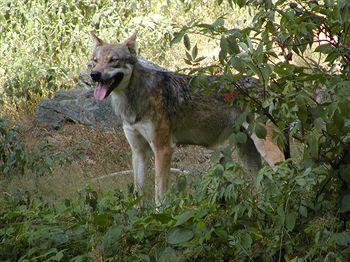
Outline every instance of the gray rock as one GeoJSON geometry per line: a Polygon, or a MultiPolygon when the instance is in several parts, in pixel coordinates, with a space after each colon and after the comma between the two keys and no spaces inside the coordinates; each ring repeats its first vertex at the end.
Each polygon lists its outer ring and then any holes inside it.
{"type": "Polygon", "coordinates": [[[57,129],[64,125],[67,122],[73,122],[82,124],[93,127],[99,127],[105,129],[111,129],[120,125],[121,121],[117,118],[112,109],[110,101],[110,98],[100,101],[96,101],[93,97],[93,83],[88,73],[84,72],[80,74],[78,86],[77,87],[69,90],[61,90],[56,93],[52,99],[44,99],[39,105],[35,114],[37,120],[39,124],[52,127],[52,128],[57,129]]]}

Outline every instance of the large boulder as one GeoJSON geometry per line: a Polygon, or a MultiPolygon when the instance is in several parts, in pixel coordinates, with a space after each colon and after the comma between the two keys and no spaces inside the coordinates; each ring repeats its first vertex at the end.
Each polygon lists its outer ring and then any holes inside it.
{"type": "Polygon", "coordinates": [[[79,82],[75,88],[68,90],[61,90],[56,93],[52,99],[44,99],[39,105],[35,114],[37,120],[39,124],[51,127],[55,129],[59,128],[67,122],[73,122],[82,124],[93,127],[99,127],[105,129],[111,129],[121,124],[121,122],[114,113],[111,106],[110,98],[100,101],[96,101],[93,96],[93,87],[94,85],[88,73],[82,72],[79,78],[79,82]]]}

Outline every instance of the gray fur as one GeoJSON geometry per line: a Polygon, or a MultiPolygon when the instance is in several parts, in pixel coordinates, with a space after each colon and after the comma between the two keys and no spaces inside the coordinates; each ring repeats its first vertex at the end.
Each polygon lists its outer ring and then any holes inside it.
{"type": "MultiPolygon", "coordinates": [[[[190,82],[194,77],[180,74],[164,70],[155,70],[151,67],[145,66],[143,61],[135,64],[130,82],[128,86],[124,91],[127,101],[123,107],[118,106],[117,112],[121,118],[125,120],[130,124],[134,124],[139,121],[156,117],[156,112],[151,108],[148,97],[156,95],[161,101],[160,101],[167,113],[172,126],[174,142],[177,144],[190,144],[201,145],[211,147],[221,143],[232,133],[232,129],[238,113],[238,108],[234,109],[227,104],[218,96],[208,96],[199,91],[198,93],[191,87],[190,82]]],[[[214,78],[208,77],[209,81],[213,81],[214,78]]]]}

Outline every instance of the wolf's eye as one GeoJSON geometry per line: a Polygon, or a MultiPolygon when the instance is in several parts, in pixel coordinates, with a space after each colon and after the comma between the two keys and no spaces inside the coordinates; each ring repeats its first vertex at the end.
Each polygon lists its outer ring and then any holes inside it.
{"type": "Polygon", "coordinates": [[[98,59],[97,61],[97,57],[94,57],[92,58],[93,62],[97,63],[98,59]]]}

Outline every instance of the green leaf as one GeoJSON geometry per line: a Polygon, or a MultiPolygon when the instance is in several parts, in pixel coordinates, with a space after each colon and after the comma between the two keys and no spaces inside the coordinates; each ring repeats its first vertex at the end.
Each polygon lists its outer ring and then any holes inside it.
{"type": "Polygon", "coordinates": [[[241,8],[246,5],[246,1],[248,0],[234,0],[233,2],[239,6],[241,8]]]}
{"type": "Polygon", "coordinates": [[[210,160],[215,163],[219,162],[220,158],[221,160],[222,155],[221,150],[217,149],[219,150],[215,150],[211,155],[210,160]]]}
{"type": "Polygon", "coordinates": [[[94,218],[95,223],[100,226],[104,226],[108,225],[108,223],[110,219],[108,215],[106,214],[101,214],[99,215],[95,215],[94,218]]]}
{"type": "Polygon", "coordinates": [[[192,54],[192,58],[193,60],[197,58],[198,53],[198,49],[197,44],[193,47],[191,54],[192,54]]]}
{"type": "Polygon", "coordinates": [[[225,169],[223,165],[219,164],[215,165],[215,166],[213,170],[213,174],[216,176],[220,176],[224,173],[225,169]]]}
{"type": "Polygon", "coordinates": [[[340,168],[340,175],[342,179],[346,182],[349,187],[350,183],[350,166],[349,164],[347,165],[341,165],[340,168]]]}
{"type": "Polygon", "coordinates": [[[240,51],[239,46],[238,46],[236,37],[235,37],[231,35],[226,38],[227,42],[227,52],[232,55],[235,55],[239,53],[240,51]]]}
{"type": "Polygon", "coordinates": [[[350,211],[350,193],[344,196],[343,197],[341,203],[340,211],[341,213],[345,213],[350,211]]]}
{"type": "Polygon", "coordinates": [[[325,125],[325,121],[321,118],[319,117],[315,119],[314,122],[315,130],[321,130],[325,125]]]}
{"type": "Polygon", "coordinates": [[[179,43],[186,33],[187,33],[188,27],[183,27],[180,31],[174,34],[174,38],[171,40],[170,45],[175,45],[173,44],[179,43]]]}
{"type": "Polygon", "coordinates": [[[245,68],[244,64],[240,58],[236,56],[232,57],[230,61],[232,66],[239,72],[243,72],[245,68]]]}
{"type": "Polygon", "coordinates": [[[190,60],[186,59],[184,59],[185,63],[189,65],[192,65],[192,62],[190,60]]]}
{"type": "Polygon", "coordinates": [[[246,250],[250,249],[251,246],[253,241],[252,240],[251,236],[247,233],[245,235],[244,233],[241,237],[241,244],[245,249],[246,250]]]}
{"type": "Polygon", "coordinates": [[[178,216],[177,221],[175,225],[176,226],[174,227],[179,226],[183,224],[189,220],[190,218],[194,217],[195,213],[194,210],[188,210],[182,213],[182,214],[178,216]]]}
{"type": "Polygon", "coordinates": [[[143,262],[150,262],[151,261],[149,255],[145,254],[142,254],[142,252],[139,256],[140,261],[143,262]]]}
{"type": "Polygon", "coordinates": [[[306,139],[308,143],[308,151],[310,155],[310,157],[314,158],[318,158],[319,148],[318,140],[316,136],[312,134],[311,134],[307,136],[306,139]]]}
{"type": "Polygon", "coordinates": [[[171,229],[169,233],[167,234],[166,238],[166,242],[170,244],[175,245],[183,243],[189,241],[193,238],[194,234],[191,230],[180,227],[176,227],[176,228],[171,229]]]}
{"type": "Polygon", "coordinates": [[[68,199],[64,199],[64,203],[65,207],[70,207],[71,205],[71,201],[68,199]]]}
{"type": "Polygon", "coordinates": [[[206,57],[202,56],[203,57],[200,57],[194,60],[195,63],[198,63],[204,60],[206,57]]]}
{"type": "Polygon", "coordinates": [[[266,126],[261,125],[263,124],[257,123],[255,126],[255,133],[257,137],[261,139],[265,139],[266,135],[267,135],[267,131],[265,127],[266,126]]]}
{"type": "Polygon", "coordinates": [[[300,215],[301,215],[306,218],[308,213],[307,208],[306,207],[301,205],[299,208],[299,211],[300,215]]]}
{"type": "Polygon", "coordinates": [[[56,256],[50,257],[50,260],[57,261],[61,261],[64,255],[64,251],[66,250],[62,250],[60,251],[56,254],[54,255],[56,256]]]}
{"type": "Polygon", "coordinates": [[[103,237],[101,243],[102,248],[106,250],[110,249],[113,245],[118,242],[119,238],[121,235],[122,231],[122,227],[118,226],[117,226],[110,228],[103,237]]]}
{"type": "Polygon", "coordinates": [[[211,23],[211,27],[214,29],[218,28],[219,27],[224,25],[225,21],[223,18],[218,18],[212,25],[211,23]]]}
{"type": "Polygon", "coordinates": [[[334,51],[335,48],[330,44],[328,42],[327,44],[323,44],[318,46],[315,50],[315,52],[319,52],[321,53],[328,54],[334,51]]]}
{"type": "Polygon", "coordinates": [[[192,49],[191,48],[190,40],[187,34],[185,34],[183,38],[183,41],[186,49],[188,50],[192,49]]]}
{"type": "Polygon", "coordinates": [[[222,50],[220,50],[219,55],[219,60],[222,65],[225,65],[226,64],[226,60],[227,52],[226,52],[222,50]]]}
{"type": "Polygon", "coordinates": [[[335,51],[336,52],[329,53],[325,60],[325,62],[333,63],[336,59],[338,59],[341,55],[339,52],[335,51]]]}
{"type": "Polygon", "coordinates": [[[350,232],[343,232],[339,233],[333,233],[330,238],[331,241],[333,241],[337,244],[343,246],[348,246],[350,243],[350,232]]]}
{"type": "Polygon", "coordinates": [[[186,51],[186,54],[185,52],[187,60],[192,61],[192,57],[191,54],[186,51]]]}
{"type": "Polygon", "coordinates": [[[239,42],[239,45],[244,51],[248,53],[249,51],[249,49],[247,45],[243,42],[239,42]]]}
{"type": "Polygon", "coordinates": [[[168,221],[172,220],[171,216],[167,215],[169,214],[161,213],[154,213],[153,215],[152,213],[152,218],[153,218],[158,221],[164,224],[170,222],[168,221]]]}
{"type": "Polygon", "coordinates": [[[250,38],[247,36],[246,38],[250,53],[254,53],[254,50],[253,45],[250,38]]]}
{"type": "Polygon", "coordinates": [[[170,247],[167,247],[162,249],[156,253],[156,261],[159,262],[169,262],[167,261],[176,262],[185,261],[185,260],[181,253],[170,247]]]}
{"type": "Polygon", "coordinates": [[[247,140],[247,136],[246,134],[242,132],[237,132],[239,133],[235,134],[236,141],[241,144],[245,144],[247,140]]]}
{"type": "Polygon", "coordinates": [[[295,226],[296,220],[298,216],[297,212],[291,212],[286,215],[286,219],[285,222],[286,228],[288,231],[292,231],[293,230],[295,226]]]}
{"type": "Polygon", "coordinates": [[[202,218],[208,214],[208,210],[204,209],[202,210],[197,211],[195,217],[197,220],[202,218]]]}

